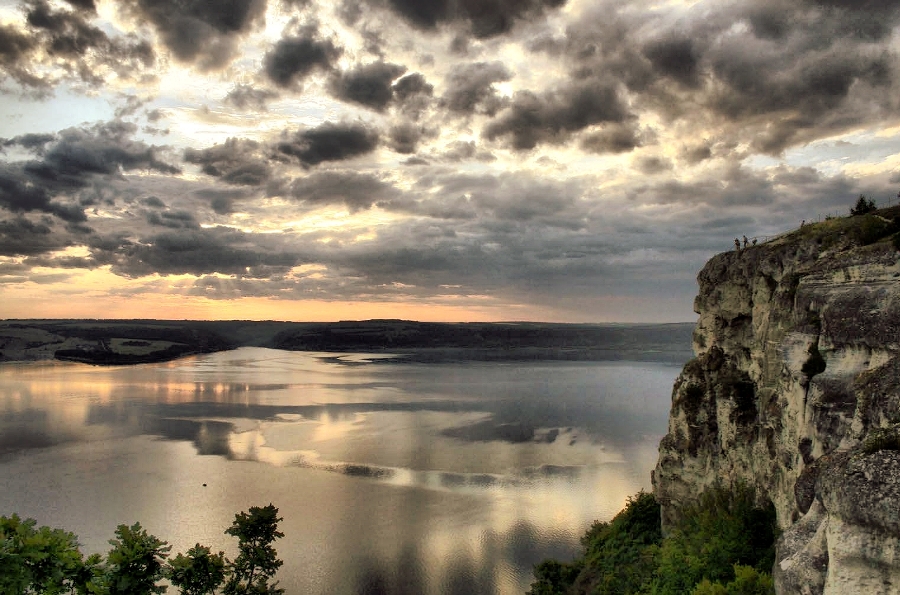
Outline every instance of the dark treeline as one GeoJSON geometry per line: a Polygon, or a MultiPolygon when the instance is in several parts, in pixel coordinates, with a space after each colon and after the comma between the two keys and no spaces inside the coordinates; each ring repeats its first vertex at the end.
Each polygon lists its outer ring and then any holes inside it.
{"type": "Polygon", "coordinates": [[[51,353],[58,359],[98,364],[129,364],[166,361],[187,355],[220,351],[245,346],[266,347],[287,350],[333,352],[391,352],[401,356],[400,361],[501,360],[608,360],[612,359],[655,360],[680,363],[690,358],[693,323],[661,324],[560,324],[527,322],[511,323],[434,323],[394,320],[347,321],[327,323],[301,323],[266,321],[52,320],[8,320],[0,323],[0,360],[37,359],[51,353]]]}

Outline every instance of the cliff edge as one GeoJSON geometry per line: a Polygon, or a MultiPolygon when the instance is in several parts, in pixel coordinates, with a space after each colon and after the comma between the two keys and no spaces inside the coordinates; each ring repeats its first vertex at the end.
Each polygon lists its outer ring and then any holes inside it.
{"type": "Polygon", "coordinates": [[[847,593],[900,594],[900,213],[900,206],[863,215],[810,224],[767,243],[716,255],[698,275],[699,290],[694,309],[700,316],[692,339],[695,356],[685,367],[674,385],[668,433],[660,443],[658,463],[653,475],[654,491],[662,507],[663,528],[678,520],[680,509],[709,487],[743,483],[755,488],[761,504],[774,503],[782,533],[773,573],[778,593],[830,594],[847,593]]]}

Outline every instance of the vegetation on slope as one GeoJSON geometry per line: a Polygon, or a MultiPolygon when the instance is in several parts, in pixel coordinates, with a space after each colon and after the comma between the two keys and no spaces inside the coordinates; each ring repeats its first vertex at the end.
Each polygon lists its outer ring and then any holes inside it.
{"type": "Polygon", "coordinates": [[[609,522],[595,522],[582,539],[584,554],[569,564],[549,559],[535,566],[531,595],[559,595],[589,593],[603,595],[769,595],[775,592],[769,572],[774,562],[774,543],[777,531],[774,507],[757,507],[755,493],[749,488],[739,486],[733,490],[717,488],[704,493],[696,504],[683,510],[680,522],[663,538],[660,523],[660,506],[653,495],[642,492],[629,499],[625,508],[609,522]]]}

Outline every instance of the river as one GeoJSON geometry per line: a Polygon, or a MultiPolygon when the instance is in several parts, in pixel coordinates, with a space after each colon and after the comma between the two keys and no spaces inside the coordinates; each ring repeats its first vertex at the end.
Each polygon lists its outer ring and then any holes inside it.
{"type": "Polygon", "coordinates": [[[137,522],[182,553],[198,542],[234,556],[236,543],[224,533],[238,511],[273,503],[279,508],[284,537],[275,544],[281,559],[280,584],[290,594],[521,594],[528,590],[533,564],[547,557],[570,558],[578,551],[580,537],[595,519],[609,519],[639,489],[649,489],[658,441],[665,433],[672,384],[681,367],[655,362],[540,362],[397,364],[372,355],[310,353],[245,348],[158,364],[108,368],[58,362],[0,363],[0,515],[18,514],[78,534],[84,552],[107,552],[116,525],[137,522]]]}

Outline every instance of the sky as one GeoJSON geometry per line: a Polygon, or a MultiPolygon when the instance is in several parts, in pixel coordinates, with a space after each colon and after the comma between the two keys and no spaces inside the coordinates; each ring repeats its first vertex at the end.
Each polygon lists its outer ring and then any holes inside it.
{"type": "Polygon", "coordinates": [[[762,241],[806,222],[846,213],[861,193],[884,205],[896,203],[900,182],[900,2],[893,0],[588,1],[584,0],[0,0],[0,318],[114,318],[332,320],[391,318],[444,321],[669,322],[695,320],[696,275],[706,261],[744,235],[762,241]]]}

